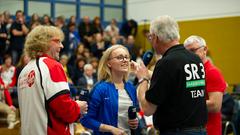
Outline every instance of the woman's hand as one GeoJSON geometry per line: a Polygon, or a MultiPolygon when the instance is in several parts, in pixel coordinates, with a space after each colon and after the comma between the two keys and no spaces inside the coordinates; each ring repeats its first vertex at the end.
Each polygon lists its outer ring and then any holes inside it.
{"type": "Polygon", "coordinates": [[[128,123],[130,127],[130,129],[137,129],[138,125],[139,122],[137,118],[135,119],[130,119],[129,118],[128,123]]]}
{"type": "Polygon", "coordinates": [[[115,135],[127,135],[125,131],[119,128],[113,127],[111,131],[112,134],[115,135]]]}

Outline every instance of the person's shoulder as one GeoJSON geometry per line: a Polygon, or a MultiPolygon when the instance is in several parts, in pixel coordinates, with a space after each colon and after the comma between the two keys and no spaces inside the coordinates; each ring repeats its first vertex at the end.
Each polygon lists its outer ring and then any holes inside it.
{"type": "Polygon", "coordinates": [[[206,72],[209,74],[214,75],[221,76],[221,70],[209,61],[208,62],[204,64],[206,72]]]}
{"type": "Polygon", "coordinates": [[[46,65],[46,66],[50,72],[51,73],[64,72],[63,69],[62,65],[60,63],[53,59],[48,57],[42,57],[44,58],[40,58],[40,66],[42,64],[46,65]]]}
{"type": "Polygon", "coordinates": [[[44,75],[49,76],[50,76],[52,81],[55,82],[67,82],[67,79],[65,73],[63,69],[63,67],[60,63],[53,59],[46,57],[42,57],[44,58],[40,58],[40,64],[39,64],[42,71],[44,71],[44,75]]]}
{"type": "Polygon", "coordinates": [[[49,68],[54,67],[62,67],[60,63],[55,60],[51,58],[45,57],[42,58],[43,63],[47,65],[49,68]]]}
{"type": "Polygon", "coordinates": [[[100,81],[96,83],[93,87],[91,91],[91,96],[94,92],[95,94],[98,93],[105,93],[106,90],[112,88],[113,88],[109,82],[104,81],[100,81]]]}
{"type": "Polygon", "coordinates": [[[100,81],[96,83],[94,87],[99,88],[105,88],[111,86],[109,82],[104,81],[100,81]]]}

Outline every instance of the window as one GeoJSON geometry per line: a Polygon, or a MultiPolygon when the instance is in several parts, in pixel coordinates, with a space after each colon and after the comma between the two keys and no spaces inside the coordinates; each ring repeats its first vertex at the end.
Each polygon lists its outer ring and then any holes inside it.
{"type": "Polygon", "coordinates": [[[66,18],[68,18],[73,15],[76,15],[76,5],[74,4],[62,4],[56,3],[55,8],[56,11],[54,12],[56,13],[55,17],[62,15],[66,18]]]}
{"type": "Polygon", "coordinates": [[[15,15],[15,14],[17,10],[22,10],[23,12],[23,1],[15,0],[10,0],[12,1],[8,0],[0,0],[0,4],[1,2],[0,7],[0,12],[9,11],[11,15],[15,15]]]}
{"type": "Polygon", "coordinates": [[[123,0],[104,0],[104,4],[115,5],[117,5],[122,6],[123,4],[123,0]]]}
{"type": "Polygon", "coordinates": [[[49,12],[51,11],[50,8],[50,3],[42,2],[37,2],[29,1],[28,5],[29,9],[28,14],[30,16],[34,13],[36,13],[40,16],[44,16],[42,15],[46,14],[50,16],[51,13],[49,12]]]}
{"type": "Polygon", "coordinates": [[[80,14],[81,18],[84,16],[89,16],[91,20],[96,16],[100,16],[100,8],[95,6],[81,6],[80,9],[80,14]]]}
{"type": "Polygon", "coordinates": [[[121,8],[106,8],[105,6],[104,11],[104,21],[112,21],[110,20],[114,18],[118,21],[116,22],[122,22],[123,20],[122,15],[123,17],[122,13],[123,13],[121,8]]]}

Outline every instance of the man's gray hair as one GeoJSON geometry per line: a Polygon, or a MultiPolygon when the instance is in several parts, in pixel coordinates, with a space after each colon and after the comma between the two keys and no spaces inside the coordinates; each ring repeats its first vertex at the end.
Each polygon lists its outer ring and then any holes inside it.
{"type": "Polygon", "coordinates": [[[90,64],[85,64],[84,67],[84,71],[88,69],[93,69],[93,66],[90,64]]]}
{"type": "Polygon", "coordinates": [[[206,42],[202,37],[195,35],[191,35],[193,36],[189,36],[184,42],[184,46],[187,46],[194,43],[195,42],[196,42],[201,46],[206,46],[206,42]]]}
{"type": "Polygon", "coordinates": [[[150,33],[157,35],[160,40],[166,43],[174,40],[178,40],[180,39],[179,28],[179,27],[176,21],[171,17],[167,15],[163,15],[165,16],[161,16],[155,19],[151,22],[150,29],[150,33]]]}

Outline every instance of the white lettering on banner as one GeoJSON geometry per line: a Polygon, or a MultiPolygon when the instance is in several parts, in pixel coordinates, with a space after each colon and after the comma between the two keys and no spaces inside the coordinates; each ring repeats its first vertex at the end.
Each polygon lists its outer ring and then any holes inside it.
{"type": "Polygon", "coordinates": [[[186,80],[191,80],[192,76],[192,74],[190,70],[188,69],[190,66],[190,64],[186,64],[184,67],[185,72],[189,75],[188,77],[187,75],[186,80]]]}
{"type": "MultiPolygon", "coordinates": [[[[200,79],[200,77],[198,73],[198,69],[199,71],[197,64],[186,64],[185,66],[184,64],[184,68],[185,72],[189,75],[187,76],[186,77],[187,82],[189,80],[193,80],[200,79]]],[[[205,78],[205,74],[204,67],[202,63],[199,63],[201,69],[200,69],[202,73],[202,79],[205,78]]]]}
{"type": "Polygon", "coordinates": [[[198,72],[198,68],[196,64],[191,64],[192,72],[194,81],[195,79],[199,79],[200,78],[197,72],[198,72]]]}
{"type": "Polygon", "coordinates": [[[202,74],[203,72],[202,77],[203,78],[205,78],[205,74],[204,65],[201,63],[200,63],[202,74]]]}
{"type": "Polygon", "coordinates": [[[194,90],[190,91],[191,93],[192,98],[204,97],[204,90],[194,90]]]}

